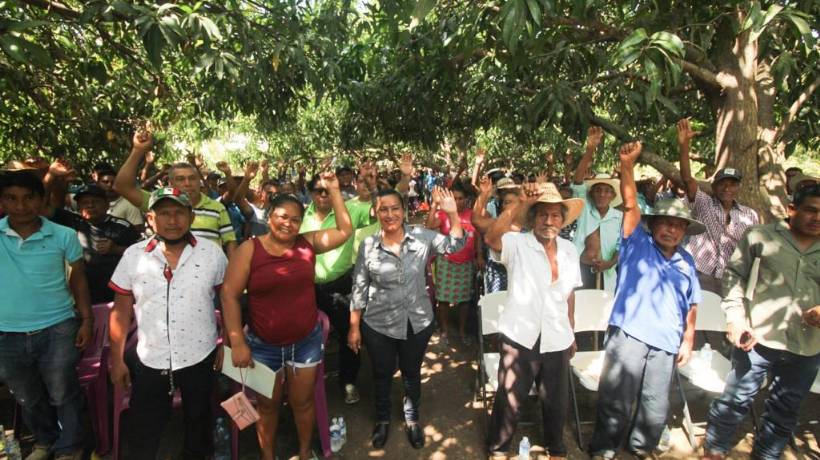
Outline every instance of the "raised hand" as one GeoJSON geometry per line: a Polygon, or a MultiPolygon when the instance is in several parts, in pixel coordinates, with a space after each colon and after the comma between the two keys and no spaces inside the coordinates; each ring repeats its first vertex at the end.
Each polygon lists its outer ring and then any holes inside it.
{"type": "Polygon", "coordinates": [[[136,130],[133,136],[132,141],[132,150],[145,154],[151,150],[153,146],[153,136],[150,130],[146,128],[141,128],[136,130]]]}
{"type": "Polygon", "coordinates": [[[475,156],[475,160],[476,164],[481,165],[484,163],[486,155],[486,150],[482,148],[478,148],[476,151],[475,156]]]}
{"type": "Polygon", "coordinates": [[[245,176],[251,179],[255,178],[258,171],[260,167],[259,163],[255,161],[248,161],[245,166],[245,176]]]}
{"type": "Polygon", "coordinates": [[[442,191],[443,189],[439,186],[434,186],[431,192],[431,199],[434,209],[440,209],[441,204],[443,197],[442,191]]]}
{"type": "Polygon", "coordinates": [[[406,153],[402,155],[399,166],[400,171],[403,176],[409,176],[413,175],[414,171],[412,154],[406,153]]]}
{"type": "Polygon", "coordinates": [[[479,182],[479,186],[480,194],[484,196],[488,196],[492,193],[493,189],[493,185],[491,179],[487,176],[483,176],[479,182]]]}
{"type": "Polygon", "coordinates": [[[700,132],[696,132],[691,129],[690,122],[688,118],[683,118],[677,122],[676,126],[677,130],[677,140],[678,144],[689,144],[690,140],[700,134],[700,132]]]}
{"type": "Polygon", "coordinates": [[[359,164],[358,167],[359,174],[358,179],[368,190],[375,190],[377,186],[377,177],[376,168],[374,164],[370,161],[366,161],[359,164]]]}
{"type": "Polygon", "coordinates": [[[521,203],[527,206],[531,206],[535,204],[542,193],[541,187],[536,183],[526,183],[522,185],[520,194],[521,198],[521,203]]]}
{"type": "Polygon", "coordinates": [[[625,144],[620,147],[619,154],[620,159],[622,167],[624,165],[633,166],[637,160],[640,156],[642,150],[642,146],[641,142],[637,141],[633,141],[625,144]]]}
{"type": "Polygon", "coordinates": [[[49,165],[48,171],[52,176],[64,178],[69,176],[74,172],[74,168],[68,160],[60,158],[56,160],[49,165]]]}
{"type": "Polygon", "coordinates": [[[264,173],[269,171],[270,164],[268,160],[266,159],[264,159],[259,163],[260,171],[264,173]]]}
{"type": "Polygon", "coordinates": [[[221,171],[227,177],[232,175],[231,172],[232,174],[229,164],[225,161],[217,161],[216,166],[217,170],[221,171]]]}
{"type": "Polygon", "coordinates": [[[334,190],[339,191],[339,183],[337,178],[334,172],[330,171],[326,171],[320,174],[320,179],[317,185],[321,188],[327,189],[329,193],[334,190]]]}
{"type": "Polygon", "coordinates": [[[536,175],[536,184],[545,184],[549,182],[549,179],[545,171],[543,171],[536,175]]]}
{"type": "Polygon", "coordinates": [[[439,189],[440,197],[440,203],[439,207],[441,211],[445,212],[446,214],[451,215],[457,214],[457,207],[455,199],[452,192],[446,189],[441,188],[439,189]]]}
{"type": "Polygon", "coordinates": [[[149,151],[145,154],[145,161],[147,165],[151,165],[151,164],[155,163],[156,157],[156,156],[153,150],[149,151]]]}
{"type": "Polygon", "coordinates": [[[595,150],[600,144],[603,137],[603,131],[601,127],[595,126],[589,126],[587,134],[587,150],[595,150]]]}

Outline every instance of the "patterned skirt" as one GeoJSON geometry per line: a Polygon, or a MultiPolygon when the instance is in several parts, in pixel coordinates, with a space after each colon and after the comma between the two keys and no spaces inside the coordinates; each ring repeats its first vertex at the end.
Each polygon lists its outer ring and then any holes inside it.
{"type": "Polygon", "coordinates": [[[435,273],[436,299],[440,302],[447,302],[451,304],[455,304],[471,300],[474,281],[475,267],[474,262],[463,263],[459,264],[450,262],[445,257],[437,257],[435,273]]]}

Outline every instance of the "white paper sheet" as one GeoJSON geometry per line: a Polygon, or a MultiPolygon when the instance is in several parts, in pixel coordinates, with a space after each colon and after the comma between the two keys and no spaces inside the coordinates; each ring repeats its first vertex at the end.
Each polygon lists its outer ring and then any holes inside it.
{"type": "Polygon", "coordinates": [[[254,361],[254,367],[243,368],[241,377],[240,374],[240,368],[235,367],[232,363],[232,351],[230,347],[224,345],[224,355],[222,369],[222,373],[239,383],[242,383],[242,377],[244,377],[244,384],[259,394],[268,398],[272,398],[277,373],[261,363],[254,361]]]}

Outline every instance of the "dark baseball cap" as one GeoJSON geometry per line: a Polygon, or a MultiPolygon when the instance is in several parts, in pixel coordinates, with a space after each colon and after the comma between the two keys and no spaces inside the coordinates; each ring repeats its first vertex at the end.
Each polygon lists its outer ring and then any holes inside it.
{"type": "Polygon", "coordinates": [[[77,201],[83,196],[90,196],[100,198],[107,200],[108,198],[106,192],[102,188],[95,184],[85,184],[78,189],[74,195],[75,202],[77,201]]]}
{"type": "Polygon", "coordinates": [[[712,183],[716,183],[724,179],[733,179],[738,181],[742,181],[742,176],[739,170],[735,168],[723,168],[716,174],[712,183]]]}

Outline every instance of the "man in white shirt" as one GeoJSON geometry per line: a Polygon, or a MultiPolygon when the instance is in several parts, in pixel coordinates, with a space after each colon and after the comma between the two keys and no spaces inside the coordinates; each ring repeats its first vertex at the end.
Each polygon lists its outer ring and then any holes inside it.
{"type": "Polygon", "coordinates": [[[213,303],[214,297],[223,280],[227,260],[220,246],[208,240],[195,238],[189,231],[194,216],[189,198],[181,191],[170,187],[155,191],[149,198],[147,219],[156,236],[131,246],[124,253],[109,284],[116,294],[110,322],[112,383],[122,389],[132,388],[130,403],[133,423],[129,431],[133,458],[155,459],[164,429],[171,414],[173,395],[177,387],[181,390],[185,422],[184,457],[194,459],[212,458],[213,453],[211,399],[216,370],[221,364],[221,347],[217,348],[217,326],[213,303]],[[135,350],[124,350],[133,313],[137,323],[138,343],[135,350]]]}
{"type": "Polygon", "coordinates": [[[514,434],[519,412],[536,378],[543,417],[543,443],[551,459],[565,458],[568,453],[563,441],[563,428],[567,413],[569,361],[575,352],[574,327],[574,289],[582,284],[578,254],[574,244],[559,237],[560,229],[576,220],[585,206],[582,199],[563,199],[553,183],[541,184],[526,184],[520,202],[503,212],[488,231],[485,240],[491,248],[501,253],[501,262],[506,266],[508,275],[508,297],[499,320],[500,344],[499,386],[496,394],[490,422],[488,445],[491,455],[505,458],[514,434]],[[510,231],[516,216],[525,216],[531,231],[524,233],[510,231]]]}

